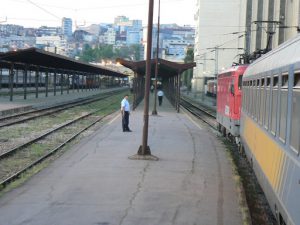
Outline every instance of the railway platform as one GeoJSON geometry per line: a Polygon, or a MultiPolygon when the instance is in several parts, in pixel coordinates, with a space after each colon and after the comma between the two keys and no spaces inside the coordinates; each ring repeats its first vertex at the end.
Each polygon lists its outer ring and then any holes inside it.
{"type": "MultiPolygon", "coordinates": [[[[244,216],[240,195],[240,187],[236,182],[231,163],[226,152],[225,147],[213,132],[200,123],[195,121],[183,112],[177,113],[168,101],[164,99],[163,106],[157,106],[158,116],[149,116],[149,132],[148,141],[152,154],[158,157],[159,161],[132,160],[128,158],[136,153],[142,141],[143,119],[143,104],[141,104],[131,113],[129,126],[134,132],[122,132],[120,112],[114,113],[104,126],[83,140],[59,158],[48,167],[37,174],[21,186],[7,193],[0,198],[0,224],[21,225],[52,225],[56,224],[73,225],[207,225],[242,225],[244,216]]],[[[150,110],[153,104],[150,100],[150,110]]]]}
{"type": "MultiPolygon", "coordinates": [[[[14,101],[12,103],[7,96],[0,96],[0,117],[15,113],[26,111],[32,109],[37,109],[51,106],[68,102],[76,101],[78,99],[88,98],[89,97],[119,88],[112,88],[108,89],[104,89],[84,90],[76,91],[78,90],[70,90],[68,95],[66,90],[64,94],[58,93],[54,95],[50,92],[47,98],[43,92],[39,94],[38,98],[36,98],[35,94],[28,94],[27,100],[21,95],[14,97],[14,101]]],[[[127,88],[122,88],[125,89],[127,88]]]]}

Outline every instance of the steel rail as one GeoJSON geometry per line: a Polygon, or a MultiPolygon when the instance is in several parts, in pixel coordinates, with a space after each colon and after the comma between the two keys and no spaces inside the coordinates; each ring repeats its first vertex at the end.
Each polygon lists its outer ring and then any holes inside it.
{"type": "MultiPolygon", "coordinates": [[[[77,118],[73,120],[63,124],[58,127],[55,128],[27,142],[11,149],[7,151],[6,151],[0,155],[0,160],[5,158],[9,156],[17,151],[26,147],[34,143],[51,134],[72,124],[82,119],[95,113],[96,112],[92,112],[77,118]]],[[[97,111],[99,111],[98,109],[97,111]]]]}
{"type": "Polygon", "coordinates": [[[3,181],[1,181],[0,186],[0,190],[16,179],[22,174],[34,166],[38,164],[47,158],[52,155],[67,144],[68,143],[75,139],[76,137],[88,129],[92,126],[100,121],[110,114],[110,113],[103,116],[101,117],[84,128],[82,129],[57,147],[53,149],[49,152],[32,163],[24,168],[20,170],[3,181]]]}
{"type": "Polygon", "coordinates": [[[211,114],[211,113],[206,111],[206,110],[199,107],[183,99],[181,99],[181,106],[189,112],[205,123],[207,124],[215,130],[217,130],[217,125],[215,120],[216,118],[216,116],[211,114]],[[204,118],[203,119],[204,115],[209,118],[204,118]]]}
{"type": "Polygon", "coordinates": [[[57,112],[67,109],[82,105],[88,104],[97,101],[102,100],[106,98],[112,96],[110,95],[124,91],[122,90],[117,90],[119,91],[115,91],[104,93],[103,94],[104,96],[99,97],[95,98],[91,97],[91,98],[81,100],[74,102],[65,103],[37,110],[22,113],[6,117],[4,117],[0,118],[0,122],[2,121],[11,119],[28,115],[28,114],[41,113],[39,112],[50,111],[37,115],[35,115],[6,123],[0,124],[0,128],[7,127],[16,124],[28,121],[40,117],[50,115],[57,112]]]}

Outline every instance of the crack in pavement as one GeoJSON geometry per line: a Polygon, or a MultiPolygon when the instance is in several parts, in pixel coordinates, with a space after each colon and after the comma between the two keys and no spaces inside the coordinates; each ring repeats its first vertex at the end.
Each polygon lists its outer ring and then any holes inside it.
{"type": "Polygon", "coordinates": [[[141,192],[142,186],[145,180],[146,174],[150,166],[150,164],[148,161],[146,165],[141,172],[141,178],[138,184],[137,185],[136,191],[133,193],[129,201],[129,206],[125,209],[125,213],[121,219],[119,223],[119,225],[122,225],[124,221],[127,217],[129,213],[129,211],[133,208],[133,204],[139,193],[141,192]]]}

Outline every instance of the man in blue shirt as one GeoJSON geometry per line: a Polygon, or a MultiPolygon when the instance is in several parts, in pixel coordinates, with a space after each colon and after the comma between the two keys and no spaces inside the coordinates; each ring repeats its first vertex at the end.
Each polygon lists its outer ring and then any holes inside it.
{"type": "Polygon", "coordinates": [[[129,128],[128,126],[129,124],[130,105],[128,99],[128,95],[125,95],[123,100],[121,102],[121,106],[122,120],[122,124],[123,132],[132,132],[129,128]]]}

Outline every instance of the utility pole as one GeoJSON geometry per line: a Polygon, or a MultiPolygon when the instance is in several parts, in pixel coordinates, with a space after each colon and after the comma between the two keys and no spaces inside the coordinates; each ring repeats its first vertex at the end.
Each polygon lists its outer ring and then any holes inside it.
{"type": "Polygon", "coordinates": [[[138,160],[158,160],[158,157],[151,155],[150,147],[148,145],[148,134],[149,112],[149,93],[150,89],[151,67],[151,59],[152,39],[153,17],[153,12],[154,0],[149,0],[149,6],[148,21],[147,42],[147,47],[146,68],[145,88],[144,101],[144,124],[143,129],[142,144],[139,148],[137,154],[129,157],[129,159],[138,160]]]}
{"type": "Polygon", "coordinates": [[[157,111],[157,83],[158,73],[158,69],[159,63],[158,65],[159,51],[159,40],[160,24],[160,0],[159,0],[158,5],[158,16],[157,33],[157,41],[156,56],[156,60],[155,75],[155,79],[154,96],[154,105],[152,113],[152,115],[156,115],[158,114],[157,111]]]}
{"type": "Polygon", "coordinates": [[[221,48],[217,46],[216,46],[212,48],[206,48],[209,49],[213,49],[211,50],[215,51],[215,77],[217,77],[218,73],[218,50],[244,50],[244,48],[221,48]]]}

